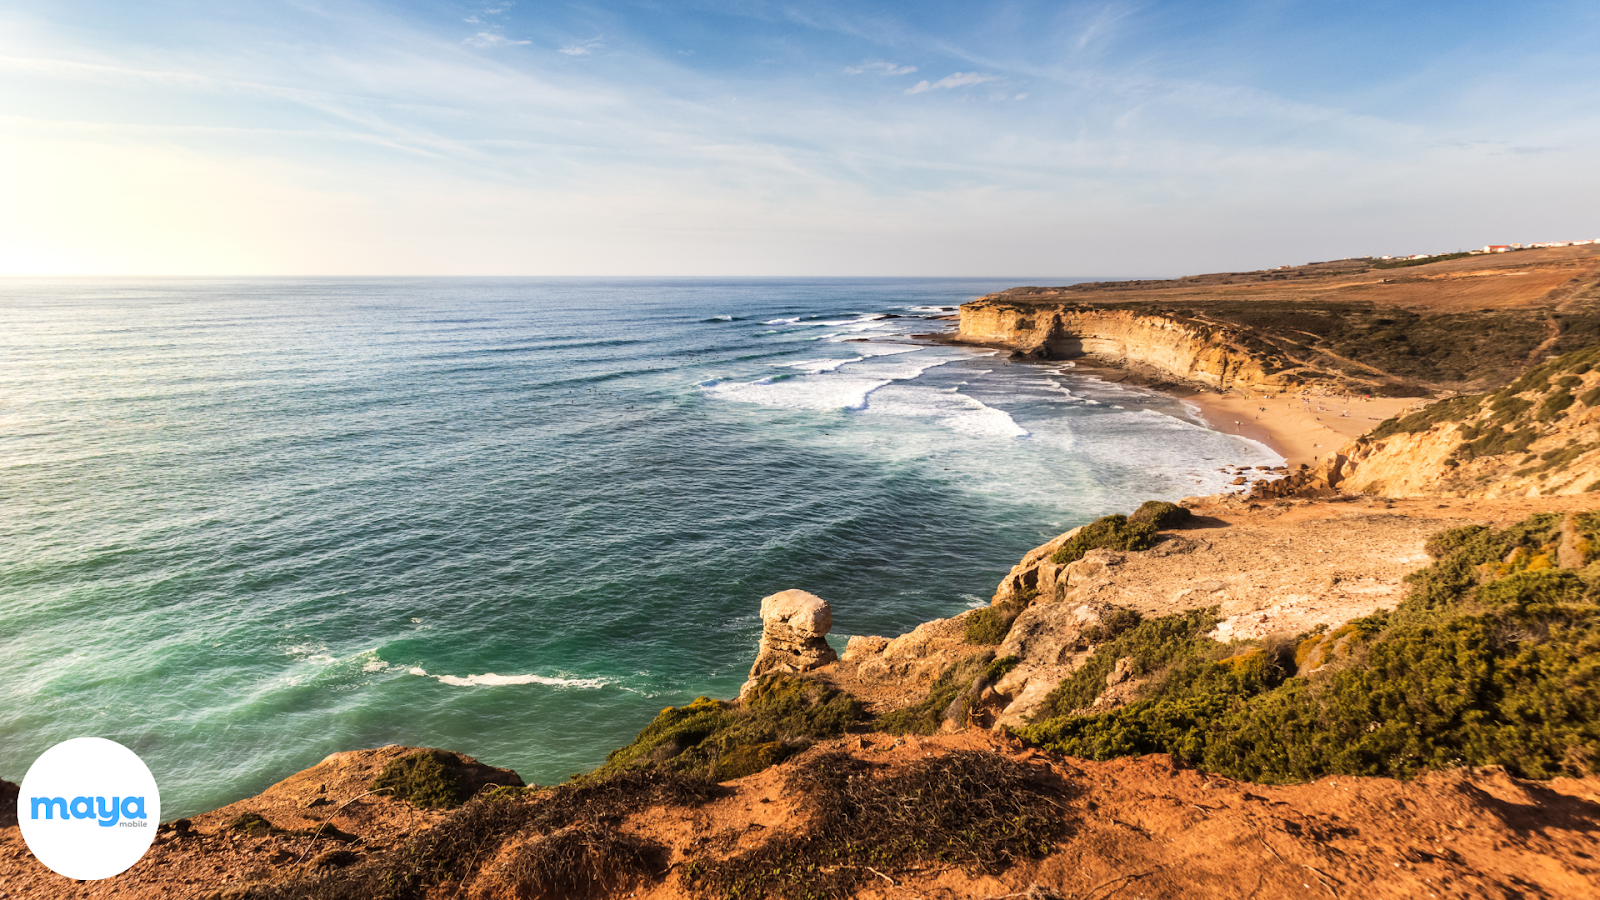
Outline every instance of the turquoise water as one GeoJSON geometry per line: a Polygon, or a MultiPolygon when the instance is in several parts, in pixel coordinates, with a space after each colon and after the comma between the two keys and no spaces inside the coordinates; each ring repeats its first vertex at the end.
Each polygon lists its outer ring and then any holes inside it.
{"type": "Polygon", "coordinates": [[[1074,375],[1070,367],[1008,362],[986,351],[916,343],[908,335],[949,327],[929,315],[1014,282],[943,280],[430,280],[329,281],[0,282],[0,776],[17,781],[42,750],[71,736],[107,736],[141,753],[162,786],[163,810],[175,818],[244,797],[334,751],[397,742],[451,747],[545,784],[595,766],[668,704],[735,694],[754,655],[762,595],[800,586],[835,604],[835,635],[893,634],[984,601],[1023,551],[1086,519],[1149,499],[1221,490],[1221,464],[1278,462],[1266,448],[1196,426],[1175,400],[1074,375]]]}

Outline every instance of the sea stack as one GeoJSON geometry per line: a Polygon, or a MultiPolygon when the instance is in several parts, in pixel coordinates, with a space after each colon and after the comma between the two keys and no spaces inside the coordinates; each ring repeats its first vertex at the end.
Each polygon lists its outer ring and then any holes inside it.
{"type": "Polygon", "coordinates": [[[750,679],[745,686],[746,691],[762,675],[775,672],[800,673],[815,669],[835,661],[838,656],[823,638],[831,630],[832,619],[831,608],[826,600],[803,590],[791,589],[765,597],[761,605],[763,632],[756,659],[750,671],[750,679]]]}

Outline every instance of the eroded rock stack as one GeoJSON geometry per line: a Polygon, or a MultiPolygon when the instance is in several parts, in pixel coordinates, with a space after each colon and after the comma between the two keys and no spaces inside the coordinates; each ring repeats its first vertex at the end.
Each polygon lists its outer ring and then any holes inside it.
{"type": "Polygon", "coordinates": [[[762,600],[761,610],[763,630],[757,657],[752,667],[746,689],[761,675],[777,672],[803,673],[836,661],[837,655],[824,639],[832,624],[831,608],[826,600],[805,591],[792,589],[768,596],[762,600]]]}

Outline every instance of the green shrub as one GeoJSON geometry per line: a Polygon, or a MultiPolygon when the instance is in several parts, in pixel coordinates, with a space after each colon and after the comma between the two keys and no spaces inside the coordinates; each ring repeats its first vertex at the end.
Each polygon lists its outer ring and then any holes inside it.
{"type": "Polygon", "coordinates": [[[225,827],[230,830],[240,832],[252,837],[264,837],[272,835],[289,833],[272,823],[263,816],[255,812],[244,812],[228,822],[225,827]]]}
{"type": "Polygon", "coordinates": [[[1560,390],[1548,396],[1540,406],[1536,418],[1541,422],[1548,422],[1556,420],[1565,414],[1565,410],[1575,402],[1574,396],[1568,391],[1560,390]]]}
{"type": "Polygon", "coordinates": [[[1381,439],[1395,435],[1425,432],[1436,425],[1445,422],[1459,422],[1477,411],[1483,399],[1482,395],[1456,397],[1436,402],[1406,416],[1391,418],[1381,423],[1367,435],[1373,439],[1381,439]]]}
{"type": "Polygon", "coordinates": [[[840,734],[863,717],[860,701],[812,679],[781,673],[762,676],[740,703],[729,703],[702,696],[684,707],[664,708],[633,742],[610,753],[605,764],[584,780],[604,780],[629,769],[659,767],[690,775],[721,780],[749,775],[810,745],[813,741],[840,734]]]}
{"type": "Polygon", "coordinates": [[[968,614],[965,620],[965,640],[969,643],[981,645],[995,645],[1003,643],[1013,623],[1025,607],[1025,603],[1012,601],[1004,601],[1000,603],[978,609],[968,614]]]}
{"type": "Polygon", "coordinates": [[[1128,518],[1128,522],[1135,525],[1147,524],[1158,530],[1165,530],[1179,528],[1189,523],[1193,517],[1191,510],[1170,502],[1150,500],[1145,502],[1128,518]]]}
{"type": "Polygon", "coordinates": [[[947,718],[964,726],[973,702],[984,686],[996,680],[1017,663],[1016,657],[1007,657],[996,660],[992,652],[982,652],[962,657],[945,669],[930,687],[929,695],[923,700],[910,706],[884,714],[873,723],[874,730],[895,734],[913,734],[930,735],[939,732],[947,718]]]}
{"type": "Polygon", "coordinates": [[[1085,664],[1058,685],[1047,697],[1036,715],[1039,720],[1065,715],[1091,705],[1106,688],[1106,678],[1121,658],[1133,657],[1135,676],[1148,674],[1201,648],[1201,636],[1217,625],[1216,608],[1209,608],[1141,621],[1098,649],[1085,664]]]}
{"type": "Polygon", "coordinates": [[[1056,565],[1062,565],[1081,559],[1089,550],[1104,549],[1135,551],[1149,549],[1153,544],[1157,529],[1149,523],[1131,523],[1126,516],[1115,514],[1099,519],[1085,526],[1053,553],[1049,560],[1056,565]]]}
{"type": "Polygon", "coordinates": [[[437,750],[423,750],[396,758],[388,763],[371,784],[373,790],[387,789],[392,797],[409,801],[417,806],[427,808],[448,808],[460,805],[470,796],[470,789],[459,774],[460,763],[447,753],[437,750]]]}
{"type": "MultiPolygon", "coordinates": [[[[1501,765],[1524,778],[1593,773],[1600,758],[1600,607],[1590,571],[1557,568],[1553,561],[1562,515],[1543,513],[1501,531],[1472,526],[1439,533],[1427,545],[1436,563],[1407,577],[1411,593],[1394,612],[1353,621],[1329,636],[1311,635],[1299,643],[1296,662],[1315,664],[1334,640],[1346,640],[1341,663],[1306,677],[1286,677],[1270,654],[1249,650],[1228,655],[1199,631],[1165,624],[1167,639],[1155,641],[1141,668],[1157,661],[1168,668],[1136,703],[1098,715],[1075,715],[1115,657],[1128,654],[1107,646],[1059,690],[1046,714],[1022,734],[1056,751],[1099,759],[1135,753],[1167,752],[1211,771],[1257,782],[1290,782],[1337,774],[1409,777],[1424,769],[1463,765],[1501,765]]],[[[1600,524],[1600,515],[1583,514],[1579,531],[1600,524]]]]}
{"type": "Polygon", "coordinates": [[[1537,434],[1531,427],[1510,431],[1497,427],[1478,432],[1477,439],[1464,442],[1455,451],[1457,455],[1467,459],[1525,451],[1537,438],[1537,434]]]}
{"type": "Polygon", "coordinates": [[[1084,640],[1092,644],[1099,644],[1113,640],[1121,634],[1138,625],[1143,621],[1142,616],[1134,610],[1117,607],[1109,610],[1102,614],[1099,623],[1084,628],[1081,633],[1084,640]]]}

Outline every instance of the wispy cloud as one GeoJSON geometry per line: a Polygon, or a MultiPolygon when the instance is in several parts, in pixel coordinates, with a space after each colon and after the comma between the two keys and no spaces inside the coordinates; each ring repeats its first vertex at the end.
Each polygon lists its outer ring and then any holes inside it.
{"type": "MultiPolygon", "coordinates": [[[[442,21],[385,4],[312,15],[303,4],[244,4],[263,18],[221,42],[176,27],[135,42],[93,29],[44,0],[13,0],[49,26],[0,12],[0,96],[34,96],[47,118],[0,120],[0,273],[8,246],[42,247],[36,271],[547,273],[953,273],[1093,265],[1095,274],[1192,271],[1201,266],[1250,266],[1371,249],[1374,242],[1454,246],[1457,232],[1537,224],[1539,233],[1575,233],[1600,199],[1600,181],[1581,148],[1600,146],[1600,116],[1571,114],[1595,108],[1596,80],[1576,49],[1563,80],[1506,63],[1480,76],[1374,88],[1329,74],[1310,89],[1233,66],[1229,32],[1169,34],[1154,14],[1115,17],[1117,0],[1087,0],[1049,21],[1001,16],[927,28],[857,1],[796,19],[759,0],[733,29],[719,15],[695,21],[711,30],[663,31],[656,15],[599,15],[589,2],[507,12],[504,0],[470,0],[442,21]],[[861,87],[889,85],[909,93],[954,92],[920,101],[862,103],[861,87]],[[1486,117],[1476,98],[1486,86],[1521,98],[1515,110],[1486,117]],[[1499,185],[1496,191],[1463,196],[1460,183],[1499,185]],[[726,52],[754,33],[759,52],[726,52]],[[628,66],[591,65],[624,51],[628,66]],[[155,209],[165,224],[140,231],[155,209]]],[[[1307,25],[1298,46],[1321,46],[1322,33],[1307,25]]]]}
{"type": "Polygon", "coordinates": [[[584,41],[575,42],[561,47],[558,52],[570,56],[577,56],[588,55],[596,49],[604,47],[601,36],[584,41]]]}
{"type": "Polygon", "coordinates": [[[500,33],[486,31],[477,33],[465,39],[464,42],[472,46],[482,48],[488,48],[506,46],[525,45],[532,42],[525,40],[513,40],[500,33]]]}
{"type": "Polygon", "coordinates": [[[968,73],[957,72],[933,82],[923,80],[906,90],[906,94],[917,94],[940,89],[953,89],[959,87],[981,84],[1000,80],[999,76],[974,72],[968,73]]]}
{"type": "Polygon", "coordinates": [[[886,62],[872,62],[854,67],[849,67],[844,70],[845,74],[856,75],[872,72],[884,76],[897,76],[911,74],[919,70],[914,66],[899,66],[886,62]]]}

